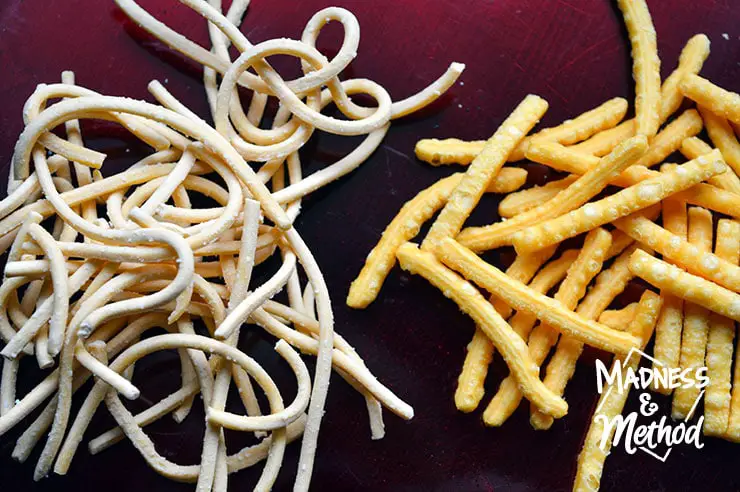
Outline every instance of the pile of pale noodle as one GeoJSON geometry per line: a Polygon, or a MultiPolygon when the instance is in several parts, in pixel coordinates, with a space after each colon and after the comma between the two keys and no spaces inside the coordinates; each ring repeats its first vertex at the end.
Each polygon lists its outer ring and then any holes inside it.
{"type": "Polygon", "coordinates": [[[140,26],[171,47],[204,66],[204,82],[214,126],[192,112],[155,81],[148,88],[161,105],[102,95],[75,84],[73,73],[64,72],[61,83],[39,86],[26,102],[23,115],[26,126],[15,147],[7,197],[0,202],[0,241],[8,256],[0,293],[0,334],[4,342],[0,391],[0,436],[6,433],[37,408],[44,408],[18,440],[12,455],[22,462],[47,434],[34,478],[67,473],[93,414],[104,404],[119,425],[88,443],[94,454],[127,437],[155,471],[174,480],[197,483],[198,490],[226,490],[228,474],[265,461],[256,490],[269,490],[277,477],[287,443],[303,436],[295,489],[309,488],[319,429],[332,368],[366,398],[373,439],[383,438],[382,406],[406,420],[413,416],[413,409],[375,379],[353,348],[334,331],[329,295],[317,263],[292,224],[300,211],[302,197],[355,169],[376,150],[393,120],[426,106],[453,84],[464,67],[455,62],[438,80],[413,97],[395,103],[381,86],[368,79],[339,80],[339,76],[357,54],[360,27],[351,12],[338,8],[323,9],[309,20],[300,40],[274,39],[253,46],[238,29],[249,0],[235,0],[223,16],[219,0],[180,0],[207,20],[212,46],[206,50],[162,24],[131,0],[116,0],[120,8],[140,26]],[[200,393],[207,419],[200,464],[175,464],[158,453],[143,428],[167,414],[182,422],[200,393]],[[154,149],[151,154],[120,174],[104,177],[99,170],[106,156],[85,146],[79,119],[101,119],[117,123],[154,149]],[[176,348],[181,362],[182,388],[140,413],[133,416],[119,398],[136,399],[140,392],[131,381],[135,362],[150,353],[176,348]],[[285,403],[273,380],[260,364],[237,347],[240,328],[245,323],[257,325],[279,340],[274,348],[295,373],[298,389],[294,401],[285,403]],[[365,135],[364,141],[346,157],[304,178],[298,152],[316,130],[342,135],[365,135]],[[20,358],[33,356],[48,375],[27,395],[15,395],[20,358]],[[341,22],[345,36],[337,55],[329,61],[314,46],[322,28],[329,22],[341,22]],[[299,59],[304,75],[285,82],[266,60],[277,53],[299,59]],[[223,428],[253,432],[261,442],[227,456],[223,428]],[[278,252],[283,264],[262,286],[249,283],[253,268],[278,252]],[[231,380],[239,390],[246,416],[224,411],[231,380]],[[76,415],[71,413],[72,396],[93,375],[95,383],[76,415]],[[278,99],[278,109],[269,128],[262,124],[269,98],[278,99]],[[318,357],[313,382],[297,351],[318,357]],[[200,195],[212,199],[218,207],[194,208],[190,199],[200,195]],[[348,96],[362,93],[377,102],[374,107],[359,106],[348,96]],[[330,102],[347,118],[341,120],[321,113],[330,102]],[[248,107],[241,105],[237,86],[252,90],[248,107]],[[264,392],[270,409],[260,408],[255,391],[264,392]],[[286,288],[288,306],[270,299],[286,288]],[[207,327],[210,336],[196,334],[194,321],[207,327]],[[147,330],[166,329],[167,335],[145,336],[147,330]],[[241,53],[234,61],[228,53],[231,45],[241,53]],[[51,131],[63,127],[66,139],[51,131]],[[303,286],[299,267],[308,279],[303,286]]]}

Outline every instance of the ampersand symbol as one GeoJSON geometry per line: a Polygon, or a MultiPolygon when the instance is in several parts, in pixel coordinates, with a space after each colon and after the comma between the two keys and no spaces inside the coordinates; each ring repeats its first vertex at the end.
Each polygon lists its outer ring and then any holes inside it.
{"type": "Polygon", "coordinates": [[[649,417],[655,414],[658,410],[658,404],[651,401],[651,397],[649,393],[643,393],[639,395],[640,407],[640,413],[644,416],[649,417]]]}

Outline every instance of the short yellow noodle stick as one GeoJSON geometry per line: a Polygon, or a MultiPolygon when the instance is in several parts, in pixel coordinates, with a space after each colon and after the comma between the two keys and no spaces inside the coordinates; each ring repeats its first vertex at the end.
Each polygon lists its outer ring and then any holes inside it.
{"type": "MultiPolygon", "coordinates": [[[[704,398],[704,435],[721,436],[726,434],[728,428],[731,405],[731,388],[733,353],[733,342],[735,335],[735,327],[733,321],[713,313],[710,317],[710,325],[706,350],[706,364],[709,381],[704,398]]],[[[726,219],[718,220],[715,252],[717,256],[737,265],[740,261],[740,223],[726,219]]]]}
{"type": "Polygon", "coordinates": [[[661,101],[660,110],[661,122],[663,122],[680,107],[683,100],[683,95],[680,90],[679,85],[686,75],[699,73],[710,52],[710,40],[705,34],[697,34],[688,40],[680,55],[677,68],[665,79],[661,88],[661,101]]]}
{"type": "MultiPolygon", "coordinates": [[[[601,272],[596,279],[594,285],[579,305],[576,311],[579,315],[587,319],[597,319],[620,293],[622,293],[633,276],[629,269],[630,258],[637,246],[633,245],[624,251],[613,263],[608,269],[601,272]]],[[[545,385],[560,395],[564,394],[565,388],[575,371],[577,362],[583,350],[584,346],[582,342],[570,337],[561,337],[556,349],[546,368],[545,385]]],[[[533,407],[529,422],[536,430],[545,430],[551,428],[554,419],[533,407]]]]}
{"type": "MultiPolygon", "coordinates": [[[[679,366],[680,345],[684,319],[683,312],[684,303],[682,299],[667,292],[660,291],[664,301],[660,316],[655,331],[655,341],[653,351],[653,357],[664,367],[674,368],[679,366]]],[[[662,205],[662,216],[663,224],[667,231],[678,237],[683,241],[688,241],[688,220],[686,203],[681,200],[673,198],[667,198],[662,205]]],[[[653,389],[664,394],[670,394],[673,389],[657,382],[653,389]]],[[[661,367],[656,361],[652,368],[657,369],[661,367]]],[[[627,223],[630,218],[622,220],[627,223]]]]}
{"type": "MultiPolygon", "coordinates": [[[[679,85],[684,76],[690,73],[697,74],[701,69],[710,52],[710,42],[706,35],[700,34],[694,36],[689,40],[680,54],[678,66],[665,80],[661,88],[660,123],[665,122],[680,106],[684,96],[679,89],[679,85]]],[[[619,143],[635,134],[635,123],[632,119],[622,123],[616,127],[596,134],[589,139],[576,145],[570,146],[573,150],[597,156],[602,156],[607,154],[619,143]]]]}
{"type": "MultiPolygon", "coordinates": [[[[740,351],[736,346],[735,353],[735,357],[734,368],[732,378],[732,384],[729,421],[724,437],[735,442],[740,442],[740,351]]],[[[740,345],[740,336],[736,342],[740,345]]],[[[735,229],[737,225],[733,225],[732,228],[735,229]]],[[[722,220],[720,220],[720,225],[722,224],[722,220]]]]}
{"type": "MultiPolygon", "coordinates": [[[[619,230],[611,230],[612,239],[612,243],[607,256],[610,259],[619,255],[635,242],[631,237],[619,230]]],[[[655,206],[643,212],[648,219],[655,219],[660,213],[660,207],[655,206]]]]}
{"type": "MultiPolygon", "coordinates": [[[[672,122],[662,131],[653,137],[651,141],[651,148],[644,158],[649,164],[642,161],[637,164],[651,166],[659,162],[678,148],[682,139],[700,133],[702,126],[702,121],[697,112],[692,109],[685,112],[678,118],[672,122]]],[[[635,132],[635,120],[629,120],[616,127],[605,131],[584,142],[569,147],[571,151],[593,156],[600,156],[605,155],[621,142],[627,138],[634,136],[635,132]]]]}
{"type": "MultiPolygon", "coordinates": [[[[546,293],[561,281],[565,276],[569,268],[573,263],[578,255],[578,250],[567,250],[557,259],[552,261],[541,270],[529,285],[535,291],[541,293],[546,293]]],[[[509,318],[508,322],[514,332],[518,334],[525,341],[537,321],[535,317],[525,312],[518,312],[509,318]]],[[[480,384],[480,392],[483,393],[483,382],[481,379],[480,384]]],[[[502,312],[494,304],[494,308],[500,313],[502,312]]],[[[510,308],[504,304],[509,312],[511,312],[510,308]]],[[[455,394],[457,399],[458,393],[455,394]]]]}
{"type": "MultiPolygon", "coordinates": [[[[416,236],[424,222],[430,219],[447,201],[450,195],[464,176],[461,172],[440,180],[421,192],[402,207],[398,214],[385,229],[380,240],[370,253],[359,275],[352,283],[346,302],[348,306],[355,308],[364,308],[375,300],[385,279],[395,264],[395,253],[400,245],[416,236]]],[[[527,177],[527,172],[522,169],[504,167],[486,191],[494,193],[508,193],[517,189],[523,185],[527,177]]]]}
{"type": "MultiPolygon", "coordinates": [[[[511,278],[526,284],[535,276],[540,267],[552,257],[558,248],[553,247],[541,250],[532,255],[517,255],[511,266],[507,269],[506,274],[511,278]]],[[[505,319],[512,315],[513,310],[507,303],[491,294],[490,300],[497,312],[502,315],[505,319]]],[[[547,268],[555,268],[551,265],[554,261],[547,265],[547,268]]],[[[565,251],[561,258],[565,256],[565,251]]]]}
{"type": "MultiPolygon", "coordinates": [[[[740,196],[740,179],[730,167],[726,172],[714,176],[707,181],[717,187],[728,191],[740,196]]],[[[682,142],[680,150],[683,155],[690,159],[695,159],[702,155],[710,153],[713,149],[704,141],[696,137],[691,137],[686,139],[682,142]]]]}
{"type": "MultiPolygon", "coordinates": [[[[458,379],[458,385],[454,396],[456,407],[462,412],[470,412],[476,409],[484,394],[484,385],[488,370],[494,354],[494,347],[487,335],[480,328],[476,328],[474,335],[466,349],[466,354],[462,369],[458,379]]],[[[545,293],[561,280],[574,258],[563,255],[557,260],[550,263],[535,277],[537,270],[554,254],[555,250],[549,249],[534,255],[524,256],[518,256],[506,272],[507,275],[527,284],[532,279],[531,287],[545,293]]],[[[510,318],[512,312],[511,307],[493,297],[491,301],[494,307],[504,319],[510,318]]]]}
{"type": "Polygon", "coordinates": [[[511,153],[547,110],[547,102],[535,95],[528,95],[502,124],[487,142],[483,150],[473,161],[451,195],[421,246],[425,250],[434,249],[444,237],[455,237],[472,211],[477,205],[484,191],[497,175],[511,153]]]}
{"type": "Polygon", "coordinates": [[[519,161],[524,159],[527,147],[536,139],[555,141],[564,145],[568,145],[585,140],[594,134],[617,125],[624,117],[628,108],[628,103],[624,98],[617,97],[607,101],[599,106],[583,113],[554,127],[544,129],[525,139],[515,150],[510,157],[508,161],[519,161]]]}
{"type": "Polygon", "coordinates": [[[736,93],[726,90],[716,85],[704,78],[694,74],[687,74],[680,84],[680,89],[686,97],[693,100],[699,105],[708,109],[714,113],[736,124],[740,124],[740,95],[736,93]]]}
{"type": "Polygon", "coordinates": [[[658,56],[656,32],[645,0],[617,0],[617,4],[622,12],[632,47],[633,75],[635,82],[636,99],[635,103],[636,117],[636,134],[642,134],[651,137],[656,134],[660,123],[661,84],[660,73],[660,60],[658,56]]]}
{"type": "Polygon", "coordinates": [[[621,123],[615,127],[603,131],[596,134],[589,139],[575,145],[568,147],[577,152],[593,156],[601,157],[611,152],[618,144],[635,135],[635,123],[634,118],[621,123]]]}
{"type": "Polygon", "coordinates": [[[740,322],[740,295],[703,278],[691,274],[675,266],[651,256],[643,251],[638,250],[633,253],[630,262],[630,269],[633,273],[656,287],[663,289],[688,301],[695,303],[723,316],[740,322]]]}
{"type": "MultiPolygon", "coordinates": [[[[572,147],[566,147],[550,142],[538,143],[530,147],[527,154],[529,159],[561,171],[582,175],[599,162],[597,157],[572,150],[572,147]]],[[[676,195],[686,202],[735,217],[740,219],[740,199],[738,195],[705,183],[700,183],[676,195]]],[[[610,184],[621,187],[629,187],[647,179],[657,177],[659,172],[634,165],[609,182],[610,184]]]]}
{"type": "MultiPolygon", "coordinates": [[[[570,249],[563,252],[558,258],[551,261],[541,269],[528,286],[533,290],[541,294],[546,294],[565,278],[568,271],[576,260],[579,254],[578,249],[570,249]]],[[[512,327],[523,339],[527,339],[538,318],[525,311],[515,312],[509,319],[509,322],[512,327]]],[[[493,304],[495,309],[501,314],[510,314],[514,311],[503,301],[497,299],[493,304]]],[[[491,299],[495,299],[494,295],[491,299]]]]}
{"type": "Polygon", "coordinates": [[[724,118],[717,115],[705,108],[699,107],[707,132],[712,142],[721,152],[726,162],[732,169],[736,175],[740,175],[740,144],[730,123],[724,118]]]}
{"type": "MultiPolygon", "coordinates": [[[[679,149],[683,140],[698,134],[702,130],[703,124],[702,118],[696,110],[690,108],[674,120],[650,140],[650,146],[648,150],[635,165],[650,167],[662,162],[668,156],[679,149]]],[[[573,155],[582,154],[587,157],[580,159],[582,163],[594,162],[593,157],[580,151],[576,145],[566,149],[566,155],[572,159],[573,155]]],[[[537,148],[543,145],[540,141],[528,148],[528,157],[539,162],[537,158],[543,151],[537,148]]],[[[560,149],[551,144],[551,148],[560,149]]]]}
{"type": "MultiPolygon", "coordinates": [[[[616,426],[607,427],[611,421],[622,413],[629,394],[629,385],[625,388],[619,388],[613,384],[609,384],[603,390],[577,462],[577,470],[573,490],[581,492],[598,490],[606,458],[609,454],[616,426]]],[[[661,297],[647,290],[641,298],[634,321],[629,325],[628,330],[635,335],[641,337],[643,349],[649,340],[656,322],[661,305],[661,297]]],[[[618,367],[624,379],[628,371],[636,371],[640,361],[639,354],[633,353],[628,359],[624,357],[616,357],[612,366],[612,370],[618,367]]]]}
{"type": "Polygon", "coordinates": [[[545,220],[560,216],[580,206],[603,190],[608,184],[611,178],[636,162],[644,153],[647,148],[647,139],[643,136],[638,136],[630,139],[617,147],[607,156],[601,159],[595,167],[589,170],[567,188],[547,202],[540,205],[509,220],[483,227],[475,227],[467,228],[458,235],[459,242],[467,247],[476,251],[483,251],[510,244],[518,231],[537,224],[545,220]]]}
{"type": "Polygon", "coordinates": [[[606,198],[586,205],[565,215],[538,224],[514,234],[513,244],[519,254],[530,252],[561,242],[566,239],[646,208],[659,202],[669,196],[689,188],[715,175],[725,171],[726,167],[722,161],[719,152],[716,151],[708,155],[679,166],[674,170],[660,173],[660,176],[643,181],[606,198]]]}
{"type": "Polygon", "coordinates": [[[415,147],[415,153],[417,158],[435,166],[456,164],[461,165],[469,165],[481,151],[487,142],[483,140],[467,141],[455,138],[448,138],[443,140],[435,139],[422,139],[418,141],[415,147]]]}
{"type": "Polygon", "coordinates": [[[508,219],[539,206],[539,205],[552,199],[559,193],[571,185],[578,179],[579,175],[571,175],[559,180],[549,182],[541,186],[537,186],[508,194],[499,202],[498,211],[500,216],[508,219]]]}
{"type": "MultiPolygon", "coordinates": [[[[621,231],[611,231],[612,241],[611,246],[606,254],[606,258],[613,258],[629,247],[634,241],[631,237],[621,231]]],[[[531,255],[524,257],[518,255],[512,266],[517,263],[519,258],[533,258],[530,260],[520,260],[524,263],[532,261],[540,261],[545,262],[554,254],[557,248],[553,247],[542,249],[531,255]]],[[[508,304],[492,295],[491,302],[496,309],[504,318],[508,318],[514,310],[508,304]]],[[[656,219],[660,213],[660,208],[647,209],[646,216],[649,219],[656,219]]],[[[517,278],[509,274],[507,269],[506,274],[513,278],[517,278]]],[[[565,256],[565,251],[561,257],[565,256]]],[[[521,282],[526,284],[526,281],[521,282]]]]}
{"type": "MultiPolygon", "coordinates": [[[[622,120],[627,110],[627,101],[622,98],[614,98],[597,107],[559,125],[555,127],[547,128],[525,138],[514,150],[507,160],[511,162],[524,160],[526,150],[533,139],[540,139],[554,141],[567,145],[583,140],[598,132],[613,127],[622,120]]],[[[486,142],[481,140],[475,141],[467,141],[451,138],[442,140],[432,139],[423,139],[418,142],[415,148],[416,155],[419,159],[436,166],[454,164],[468,165],[481,152],[486,142]]]]}
{"type": "MultiPolygon", "coordinates": [[[[568,274],[555,295],[555,299],[561,302],[567,309],[574,309],[581,297],[585,294],[586,288],[592,279],[597,275],[601,268],[611,245],[611,234],[603,229],[596,229],[587,236],[580,254],[569,270],[568,274]]],[[[502,381],[497,392],[484,413],[483,418],[486,425],[499,426],[512,414],[519,404],[522,396],[517,387],[515,379],[510,376],[502,381]]],[[[553,344],[557,341],[558,333],[546,324],[539,324],[532,332],[528,341],[528,345],[530,354],[538,365],[543,363],[553,344]]]]}
{"type": "Polygon", "coordinates": [[[589,345],[614,353],[625,353],[637,344],[636,338],[623,332],[619,332],[585,318],[567,309],[559,302],[549,297],[535,292],[520,282],[512,280],[497,268],[485,262],[474,253],[452,239],[448,238],[442,241],[438,253],[441,260],[480,286],[509,304],[515,310],[528,312],[560,332],[581,340],[589,345]]]}
{"type": "MultiPolygon", "coordinates": [[[[692,303],[686,303],[684,310],[685,316],[681,342],[679,367],[683,369],[689,368],[694,370],[704,365],[709,328],[709,310],[692,303]]],[[[703,253],[711,253],[713,240],[713,225],[711,213],[705,209],[693,207],[688,210],[688,238],[690,243],[703,253]]],[[[672,405],[672,415],[674,419],[684,419],[689,413],[700,393],[700,389],[694,386],[687,388],[682,386],[675,389],[672,405]]]]}
{"type": "Polygon", "coordinates": [[[625,308],[604,311],[598,318],[599,322],[615,329],[622,329],[630,324],[635,317],[638,304],[639,303],[633,302],[624,307],[625,308]]]}
{"type": "Polygon", "coordinates": [[[518,336],[476,288],[438,261],[433,254],[421,250],[411,243],[405,243],[398,251],[398,257],[401,267],[411,273],[421,275],[455,302],[489,337],[506,362],[511,372],[516,375],[523,393],[556,417],[561,417],[567,413],[567,403],[545,388],[539,378],[539,368],[530,357],[524,340],[518,336]]]}
{"type": "MultiPolygon", "coordinates": [[[[670,123],[650,141],[650,146],[647,152],[636,164],[650,168],[655,165],[661,163],[670,155],[678,150],[681,146],[683,141],[700,133],[703,127],[703,120],[697,111],[693,109],[689,109],[684,112],[677,118],[670,123]]],[[[712,150],[710,148],[707,153],[712,150]]]]}
{"type": "Polygon", "coordinates": [[[734,292],[740,292],[740,268],[733,264],[709,252],[705,252],[688,242],[680,234],[674,234],[645,218],[638,215],[633,215],[613,222],[615,226],[635,239],[651,247],[661,254],[664,258],[678,265],[689,272],[709,280],[734,292]]]}

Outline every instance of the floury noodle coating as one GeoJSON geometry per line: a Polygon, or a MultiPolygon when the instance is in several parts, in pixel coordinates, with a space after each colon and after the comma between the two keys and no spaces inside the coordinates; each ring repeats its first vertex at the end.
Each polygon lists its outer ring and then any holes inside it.
{"type": "MultiPolygon", "coordinates": [[[[0,290],[0,336],[4,341],[0,392],[0,436],[7,433],[38,407],[43,409],[18,440],[12,456],[23,462],[47,435],[33,478],[68,473],[96,409],[105,405],[118,425],[89,442],[89,450],[96,454],[127,437],[155,472],[177,481],[196,483],[199,491],[226,491],[229,474],[264,462],[256,490],[270,490],[278,476],[288,442],[302,440],[294,490],[308,491],[332,368],[366,399],[372,439],[384,437],[383,408],[407,420],[414,416],[413,408],[378,381],[349,343],[335,332],[328,289],[312,254],[293,225],[300,212],[302,198],[357,168],[379,147],[392,121],[429,105],[455,83],[465,66],[455,62],[435,81],[412,97],[394,102],[383,87],[369,79],[338,79],[356,56],[361,34],[358,22],[351,12],[333,6],[311,16],[299,40],[273,39],[254,45],[238,29],[250,1],[234,0],[225,14],[219,1],[181,0],[206,20],[212,46],[203,48],[163,24],[132,0],[116,0],[119,7],[140,27],[204,68],[204,83],[214,127],[190,110],[155,80],[147,88],[159,104],[99,94],[76,84],[73,72],[63,72],[61,83],[40,84],[23,106],[24,128],[14,149],[7,197],[0,202],[1,247],[9,254],[0,290]],[[144,428],[170,413],[178,423],[202,400],[207,422],[199,464],[182,466],[159,454],[144,428]],[[117,175],[102,176],[106,155],[85,146],[80,119],[104,119],[122,126],[154,152],[117,175]],[[181,388],[134,416],[119,398],[137,399],[141,393],[132,380],[136,361],[152,353],[175,349],[181,363],[181,388]],[[293,372],[298,390],[292,401],[285,401],[271,375],[237,343],[242,325],[256,325],[277,339],[275,350],[293,372]],[[344,136],[363,136],[364,140],[344,158],[306,177],[298,153],[317,130],[344,136]],[[27,395],[16,395],[20,357],[35,357],[40,368],[56,368],[27,395]],[[341,47],[331,60],[314,47],[322,28],[336,22],[345,29],[341,47]],[[290,56],[302,62],[303,76],[286,82],[267,60],[272,55],[290,56]],[[254,433],[260,442],[228,455],[225,429],[254,433]],[[254,268],[276,255],[282,266],[260,286],[252,279],[254,268]],[[225,410],[231,384],[237,387],[244,412],[225,410]],[[72,397],[94,375],[94,385],[75,414],[72,397]],[[266,108],[271,99],[279,107],[269,128],[265,128],[266,108]],[[317,356],[313,379],[299,352],[317,356]],[[368,95],[376,105],[359,106],[350,95],[368,95]],[[321,111],[334,103],[345,118],[329,117],[321,111]],[[250,90],[251,100],[243,106],[237,88],[250,90]],[[287,291],[287,305],[271,300],[280,291],[287,291]],[[198,207],[198,197],[208,197],[216,206],[198,207]],[[141,339],[153,329],[167,333],[141,339]],[[262,392],[269,409],[257,399],[262,392]]],[[[512,191],[523,185],[527,172],[512,168],[490,185],[493,192],[512,191]]]]}

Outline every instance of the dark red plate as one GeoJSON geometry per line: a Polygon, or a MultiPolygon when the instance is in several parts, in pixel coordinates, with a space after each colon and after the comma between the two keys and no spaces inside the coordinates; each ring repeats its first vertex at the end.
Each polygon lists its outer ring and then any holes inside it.
{"type": "MultiPolygon", "coordinates": [[[[387,415],[387,438],[371,442],[362,399],[338,378],[333,379],[313,482],[314,490],[569,490],[577,456],[596,398],[593,359],[581,365],[567,391],[571,413],[542,434],[531,430],[524,405],[502,429],[485,429],[477,412],[468,416],[455,411],[452,395],[473,325],[456,307],[423,281],[393,270],[378,300],[365,311],[352,311],[343,304],[347,289],[382,230],[406,200],[451,170],[433,168],[413,158],[414,141],[423,137],[487,138],[527,92],[538,93],[551,104],[542,124],[554,124],[617,96],[633,98],[629,51],[625,30],[614,3],[606,0],[433,0],[336,0],[356,14],[363,29],[359,55],[351,67],[351,76],[372,78],[385,86],[396,100],[409,95],[441,74],[452,60],[468,64],[460,83],[428,111],[395,123],[381,148],[357,171],[308,199],[297,225],[321,264],[333,296],[337,330],[353,343],[379,379],[415,406],[417,417],[409,423],[387,415]]],[[[102,93],[149,99],[146,83],[156,77],[200,115],[207,114],[199,68],[170,51],[132,25],[111,1],[91,0],[5,0],[0,3],[0,159],[4,181],[15,138],[22,129],[21,107],[37,84],[58,82],[61,70],[74,69],[79,83],[102,93]]],[[[617,450],[607,460],[601,490],[739,490],[740,478],[734,467],[740,457],[740,446],[709,438],[702,450],[676,447],[666,463],[617,450]]],[[[691,35],[704,31],[712,41],[712,53],[702,73],[729,89],[740,90],[740,12],[730,0],[651,0],[649,5],[656,24],[664,77],[675,67],[680,49],[691,35]]],[[[93,458],[81,449],[68,476],[32,482],[32,469],[39,450],[22,466],[9,458],[18,430],[0,438],[0,490],[192,490],[192,486],[170,482],[151,472],[130,445],[121,444],[93,458]]],[[[317,10],[332,4],[322,0],[254,0],[242,29],[253,42],[283,36],[298,38],[305,22],[317,10]]],[[[202,413],[195,413],[181,427],[166,419],[150,428],[161,452],[180,463],[197,461],[202,413]]],[[[137,381],[144,390],[143,405],[177,386],[172,357],[151,358],[139,364],[137,381]]],[[[152,13],[198,41],[207,41],[203,20],[173,0],[142,2],[152,13]]],[[[110,153],[109,169],[125,166],[145,150],[127,140],[98,139],[95,123],[82,128],[90,144],[110,153]]],[[[352,142],[321,135],[305,154],[310,172],[349,149],[352,142]]],[[[297,445],[290,448],[276,490],[289,490],[295,474],[297,445]]],[[[255,484],[257,469],[230,476],[232,490],[249,489],[255,484]]],[[[322,36],[320,47],[330,55],[342,34],[337,28],[322,36]]],[[[474,221],[494,221],[495,200],[487,198],[474,221]]],[[[507,371],[497,359],[488,380],[489,395],[507,371]]],[[[93,422],[89,437],[110,427],[110,419],[101,410],[93,422]]],[[[270,359],[270,341],[256,338],[257,352],[270,359]]]]}

